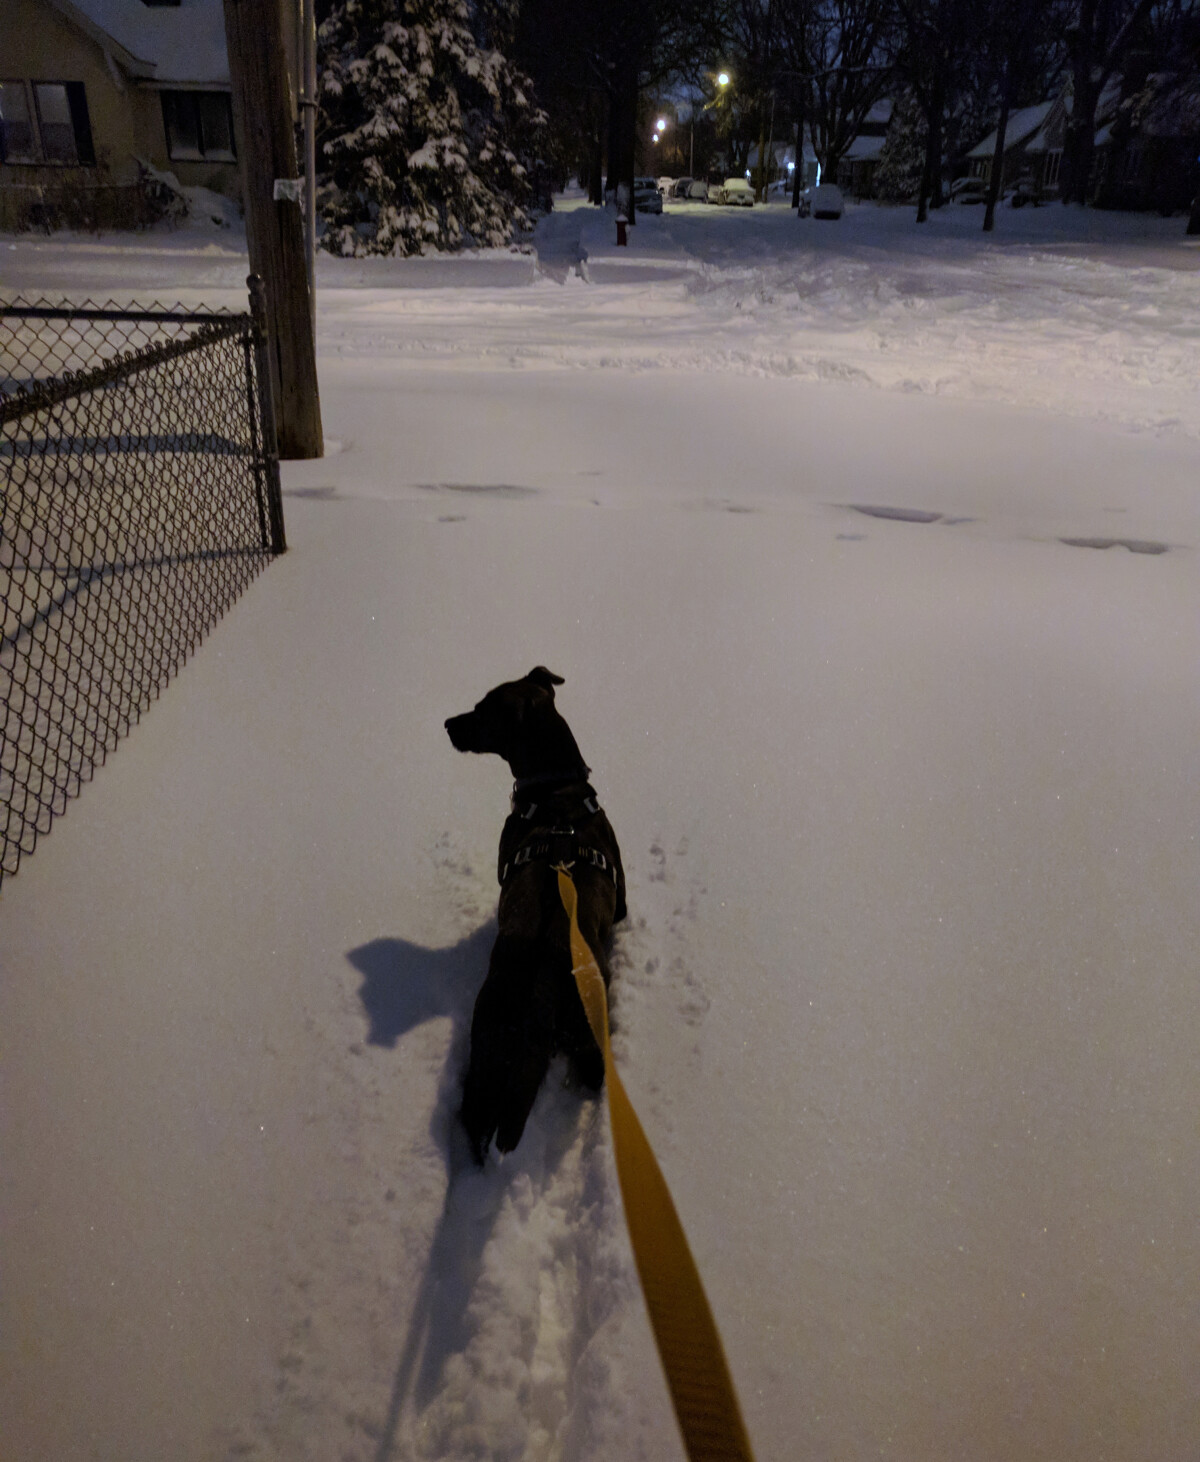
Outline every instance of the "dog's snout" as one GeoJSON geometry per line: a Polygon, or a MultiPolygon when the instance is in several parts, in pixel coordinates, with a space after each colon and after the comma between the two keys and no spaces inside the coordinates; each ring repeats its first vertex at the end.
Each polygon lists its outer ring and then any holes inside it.
{"type": "Polygon", "coordinates": [[[471,735],[471,731],[473,720],[473,713],[467,713],[459,716],[447,718],[444,725],[453,746],[460,751],[469,751],[475,749],[471,735]]]}

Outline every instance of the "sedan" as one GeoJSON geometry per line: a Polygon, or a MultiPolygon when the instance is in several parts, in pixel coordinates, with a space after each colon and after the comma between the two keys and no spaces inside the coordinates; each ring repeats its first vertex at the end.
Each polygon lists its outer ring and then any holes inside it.
{"type": "Polygon", "coordinates": [[[748,181],[744,178],[735,177],[726,179],[720,190],[720,202],[725,205],[743,206],[752,207],[754,203],[754,193],[748,181]]]}

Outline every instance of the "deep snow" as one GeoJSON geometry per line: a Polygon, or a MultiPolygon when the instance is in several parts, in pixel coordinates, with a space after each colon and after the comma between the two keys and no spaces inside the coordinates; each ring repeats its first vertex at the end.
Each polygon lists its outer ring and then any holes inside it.
{"type": "MultiPolygon", "coordinates": [[[[900,212],[854,208],[840,227],[798,222],[787,210],[667,210],[618,255],[608,218],[569,206],[543,223],[534,252],[449,261],[320,264],[319,358],[329,457],[284,468],[290,553],[260,578],[0,895],[0,1336],[5,1456],[103,1459],[666,1458],[680,1455],[625,1242],[603,1111],[550,1083],[514,1158],[480,1175],[456,1168],[451,1121],[470,1008],[494,930],[495,842],[507,806],[504,768],[452,752],[441,725],[495,682],[546,662],[625,851],[632,913],[615,949],[617,1058],[676,1196],[721,1326],[759,1457],[1138,1459],[1188,1457],[1200,1432],[1194,1361],[1198,1287],[1196,830],[1197,257],[1177,220],[1005,211],[991,243],[965,208],[921,232],[900,212]]],[[[0,241],[0,282],[8,289],[228,298],[246,267],[228,235],[183,233],[134,242],[0,241]]]]}

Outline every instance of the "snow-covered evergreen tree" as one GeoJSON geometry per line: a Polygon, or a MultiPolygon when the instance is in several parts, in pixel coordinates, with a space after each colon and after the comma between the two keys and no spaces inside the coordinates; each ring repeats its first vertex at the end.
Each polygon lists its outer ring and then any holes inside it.
{"type": "Polygon", "coordinates": [[[915,98],[910,91],[904,91],[896,103],[874,178],[875,194],[881,201],[906,202],[916,198],[921,181],[925,158],[925,122],[915,98]]]}
{"type": "Polygon", "coordinates": [[[429,249],[456,249],[466,244],[501,246],[530,222],[531,181],[529,170],[544,119],[534,104],[530,83],[511,66],[499,48],[512,17],[508,0],[333,0],[319,26],[320,164],[324,177],[325,247],[339,254],[414,254],[429,249]]]}

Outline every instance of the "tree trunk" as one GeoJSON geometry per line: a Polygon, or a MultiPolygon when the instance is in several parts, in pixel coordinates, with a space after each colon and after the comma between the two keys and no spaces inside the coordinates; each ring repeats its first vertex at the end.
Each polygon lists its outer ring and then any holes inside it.
{"type": "Polygon", "coordinates": [[[638,89],[638,69],[636,58],[626,52],[618,58],[611,104],[614,118],[612,134],[615,144],[615,162],[610,158],[610,175],[615,179],[618,214],[624,214],[630,227],[636,223],[633,196],[635,162],[638,89]]]}
{"type": "Polygon", "coordinates": [[[993,232],[997,197],[1002,192],[1006,131],[1010,111],[1011,91],[1010,82],[1011,68],[1008,68],[1006,75],[988,190],[983,225],[983,232],[993,232]]]}
{"type": "Polygon", "coordinates": [[[604,98],[593,95],[588,100],[588,123],[589,149],[587,186],[589,203],[602,206],[604,201],[603,158],[603,112],[604,98]]]}
{"type": "Polygon", "coordinates": [[[942,185],[943,161],[944,110],[945,102],[944,78],[939,68],[932,95],[928,154],[927,160],[930,171],[930,208],[939,210],[945,203],[942,185]]]}
{"type": "MultiPolygon", "coordinates": [[[[940,154],[940,128],[934,126],[933,109],[931,105],[925,117],[927,122],[925,156],[919,192],[916,223],[926,222],[928,218],[928,204],[933,184],[934,170],[933,159],[936,151],[940,154]]],[[[940,155],[937,162],[940,171],[940,155]]]]}
{"type": "Polygon", "coordinates": [[[1192,201],[1189,219],[1186,231],[1186,235],[1200,235],[1200,191],[1192,201]]]}
{"type": "Polygon", "coordinates": [[[1094,150],[1095,113],[1098,101],[1098,91],[1092,83],[1077,80],[1074,89],[1072,114],[1067,124],[1062,165],[1063,169],[1062,201],[1086,204],[1094,150]]]}
{"type": "Polygon", "coordinates": [[[797,113],[795,155],[795,163],[793,175],[792,200],[792,207],[798,210],[800,205],[800,194],[803,187],[804,163],[804,117],[803,94],[800,93],[797,102],[797,113]]]}

